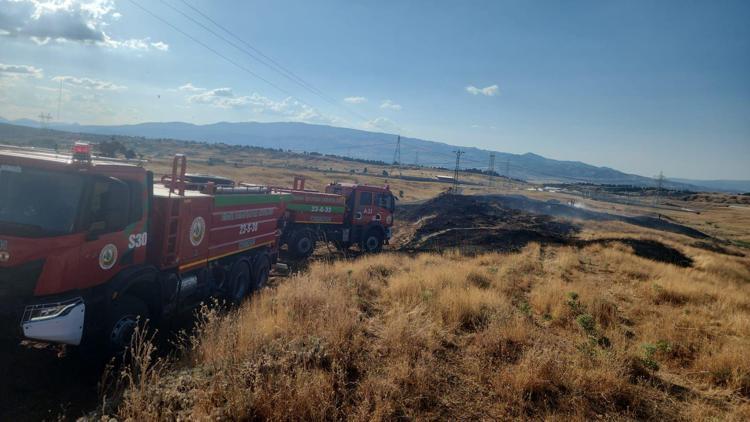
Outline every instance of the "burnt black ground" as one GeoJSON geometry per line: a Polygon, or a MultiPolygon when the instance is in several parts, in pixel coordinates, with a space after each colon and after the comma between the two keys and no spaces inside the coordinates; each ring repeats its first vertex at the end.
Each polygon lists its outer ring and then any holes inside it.
{"type": "Polygon", "coordinates": [[[573,219],[603,221],[620,221],[642,227],[680,234],[697,239],[707,239],[711,237],[700,231],[687,226],[671,222],[664,218],[645,216],[626,216],[589,210],[558,203],[536,200],[519,195],[489,195],[482,197],[489,201],[500,203],[504,207],[512,209],[521,210],[531,213],[573,219]]]}
{"type": "Polygon", "coordinates": [[[479,196],[442,195],[420,204],[399,207],[398,218],[405,222],[403,233],[397,240],[402,251],[441,250],[445,248],[459,248],[465,252],[494,251],[517,251],[531,242],[566,245],[581,247],[596,243],[608,245],[617,241],[632,247],[634,255],[683,267],[692,266],[692,260],[681,252],[658,241],[627,238],[611,238],[592,240],[577,239],[576,234],[581,230],[576,220],[618,221],[663,231],[680,234],[699,239],[710,239],[707,235],[697,230],[662,219],[645,216],[631,217],[592,211],[552,202],[539,201],[516,195],[512,196],[502,195],[479,196]]]}

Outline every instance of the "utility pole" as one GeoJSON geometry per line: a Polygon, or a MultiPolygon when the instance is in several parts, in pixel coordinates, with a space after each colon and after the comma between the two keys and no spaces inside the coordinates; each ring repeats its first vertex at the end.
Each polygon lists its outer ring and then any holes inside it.
{"type": "Polygon", "coordinates": [[[506,161],[505,176],[507,185],[510,190],[511,185],[512,187],[510,180],[510,165],[509,158],[507,158],[506,161]]]}
{"type": "Polygon", "coordinates": [[[660,199],[665,179],[664,174],[663,176],[663,171],[660,171],[659,175],[656,177],[657,181],[657,190],[655,198],[655,205],[657,205],[660,203],[660,199]]]}
{"type": "Polygon", "coordinates": [[[401,162],[401,144],[400,135],[398,135],[397,138],[396,148],[394,152],[393,164],[397,167],[399,174],[399,178],[401,175],[401,170],[400,166],[401,162]]]}
{"type": "Polygon", "coordinates": [[[491,153],[489,157],[488,176],[488,188],[492,186],[493,182],[494,171],[495,165],[495,153],[491,153]]]}
{"type": "Polygon", "coordinates": [[[59,91],[58,99],[57,112],[57,121],[59,124],[60,120],[61,98],[62,96],[62,79],[60,80],[59,91]]]}
{"type": "Polygon", "coordinates": [[[40,125],[41,129],[45,129],[47,128],[49,123],[52,119],[52,116],[48,113],[40,113],[38,117],[40,120],[40,125]]]}
{"type": "Polygon", "coordinates": [[[415,166],[419,166],[419,151],[415,151],[415,158],[414,162],[415,166]]]}
{"type": "Polygon", "coordinates": [[[454,151],[456,155],[456,161],[454,173],[453,188],[453,193],[456,194],[458,193],[459,176],[460,168],[460,158],[462,154],[465,154],[465,152],[459,149],[454,151]]]}

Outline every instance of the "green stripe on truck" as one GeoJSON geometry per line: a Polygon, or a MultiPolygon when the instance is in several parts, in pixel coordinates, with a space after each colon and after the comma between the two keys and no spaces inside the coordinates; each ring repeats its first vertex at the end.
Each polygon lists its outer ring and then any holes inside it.
{"type": "Polygon", "coordinates": [[[287,207],[288,210],[317,213],[344,213],[345,207],[341,206],[321,205],[295,204],[288,204],[287,207]]]}
{"type": "Polygon", "coordinates": [[[309,196],[305,195],[293,194],[293,201],[298,202],[313,202],[318,204],[335,205],[343,205],[345,202],[345,198],[342,196],[309,196]]]}
{"type": "Polygon", "coordinates": [[[274,204],[282,202],[286,202],[291,199],[291,195],[285,194],[245,194],[247,195],[239,194],[228,194],[226,195],[218,195],[214,197],[214,206],[219,207],[226,207],[242,205],[261,204],[274,204]]]}

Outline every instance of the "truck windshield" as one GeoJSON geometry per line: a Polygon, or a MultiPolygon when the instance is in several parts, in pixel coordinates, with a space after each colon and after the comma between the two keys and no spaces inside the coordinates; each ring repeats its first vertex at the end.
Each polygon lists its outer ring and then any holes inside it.
{"type": "Polygon", "coordinates": [[[47,171],[41,169],[4,165],[0,166],[0,234],[14,235],[21,237],[32,237],[55,236],[73,233],[76,223],[76,219],[84,188],[83,177],[75,174],[47,171]]]}

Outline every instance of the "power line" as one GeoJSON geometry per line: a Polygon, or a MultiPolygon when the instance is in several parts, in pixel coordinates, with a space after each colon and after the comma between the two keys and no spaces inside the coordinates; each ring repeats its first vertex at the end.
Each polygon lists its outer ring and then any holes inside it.
{"type": "Polygon", "coordinates": [[[309,106],[310,105],[298,99],[291,93],[244,66],[240,64],[223,54],[201,41],[181,29],[175,25],[162,18],[144,7],[134,0],[128,0],[134,5],[154,18],[198,44],[241,70],[262,81],[283,93],[288,95],[309,106]]]}
{"type": "MultiPolygon", "coordinates": [[[[199,9],[184,0],[179,0],[196,13],[218,28],[249,48],[252,52],[223,36],[205,25],[186,13],[164,0],[160,1],[173,10],[231,46],[289,80],[295,83],[326,102],[352,115],[365,122],[373,124],[371,120],[352,109],[344,106],[337,101],[292,72],[264,53],[215,20],[199,9]]],[[[376,123],[373,125],[386,129],[376,123]]]]}
{"type": "MultiPolygon", "coordinates": [[[[314,108],[311,104],[299,98],[292,93],[260,75],[252,70],[223,54],[207,44],[201,41],[175,25],[140,4],[134,0],[128,0],[135,6],[155,19],[171,28],[197,44],[208,50],[217,56],[241,70],[262,81],[300,103],[309,107],[314,108]]],[[[366,122],[378,126],[380,125],[376,122],[370,121],[364,116],[353,113],[366,122]]],[[[215,31],[210,31],[215,34],[215,31]]]]}
{"type": "Polygon", "coordinates": [[[279,71],[287,75],[291,79],[295,80],[302,85],[313,91],[317,92],[321,95],[325,95],[324,93],[300,77],[295,74],[290,70],[286,68],[251,44],[243,39],[196,7],[185,0],[179,0],[184,4],[205,19],[232,37],[240,42],[271,63],[270,65],[257,58],[255,58],[270,67],[274,67],[279,71]]]}
{"type": "MultiPolygon", "coordinates": [[[[288,72],[279,67],[269,63],[236,43],[228,39],[205,25],[186,13],[164,0],[160,1],[168,7],[223,41],[257,61],[261,63],[285,77],[325,100],[330,101],[321,91],[313,88],[308,84],[299,78],[293,76],[288,72]]],[[[203,17],[241,42],[246,43],[238,37],[209,17],[183,0],[180,0],[203,17]]]]}

